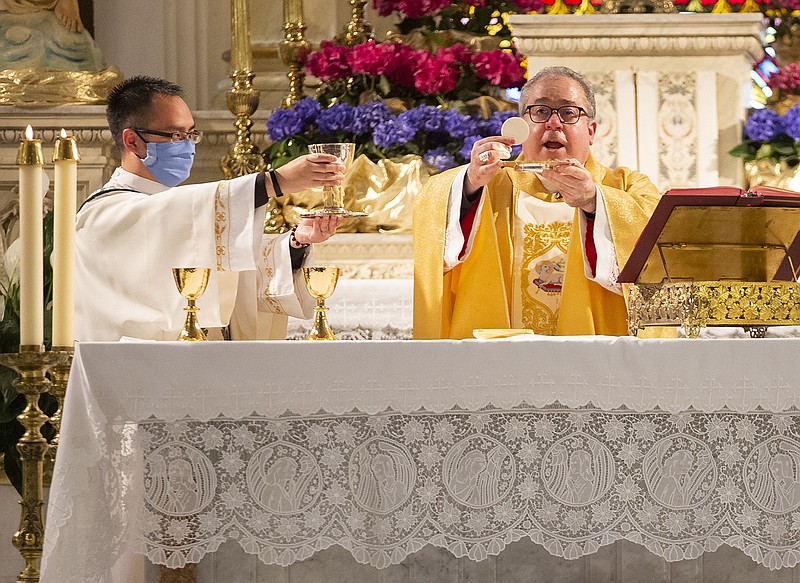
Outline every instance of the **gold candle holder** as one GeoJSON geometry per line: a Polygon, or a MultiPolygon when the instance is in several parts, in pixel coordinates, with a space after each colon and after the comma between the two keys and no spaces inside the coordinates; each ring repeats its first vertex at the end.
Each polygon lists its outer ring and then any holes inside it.
{"type": "Polygon", "coordinates": [[[343,33],[336,38],[337,41],[347,46],[351,47],[373,39],[373,33],[372,26],[366,22],[365,15],[365,10],[366,0],[350,0],[349,2],[351,9],[351,18],[343,33]]]}
{"type": "Polygon", "coordinates": [[[70,369],[74,354],[74,346],[54,346],[52,352],[64,355],[62,360],[53,366],[50,370],[51,384],[49,392],[57,401],[57,410],[50,418],[50,423],[53,427],[55,434],[51,441],[47,452],[47,456],[50,460],[55,461],[59,443],[64,401],[68,382],[70,369]]]}
{"type": "Polygon", "coordinates": [[[22,482],[21,515],[19,528],[12,538],[12,542],[22,555],[25,562],[25,567],[18,577],[17,583],[34,583],[39,581],[40,573],[39,567],[44,543],[44,527],[42,489],[42,474],[44,457],[48,449],[47,441],[41,433],[41,427],[48,419],[39,406],[39,396],[50,388],[50,382],[46,377],[48,370],[57,365],[65,362],[66,354],[62,352],[44,352],[42,345],[21,345],[19,353],[0,354],[0,363],[16,371],[20,376],[14,383],[16,390],[25,397],[27,405],[23,411],[17,418],[26,430],[16,446],[21,458],[22,482]]]}

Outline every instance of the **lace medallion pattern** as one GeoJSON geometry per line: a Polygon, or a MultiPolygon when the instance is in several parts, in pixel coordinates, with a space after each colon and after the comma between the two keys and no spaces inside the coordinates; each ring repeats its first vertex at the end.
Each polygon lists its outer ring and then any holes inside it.
{"type": "MultiPolygon", "coordinates": [[[[794,566],[800,558],[800,413],[681,413],[521,407],[503,410],[333,415],[296,416],[166,422],[153,419],[139,423],[131,442],[144,453],[143,510],[136,529],[137,549],[156,563],[178,566],[198,560],[230,538],[268,564],[289,565],[337,543],[350,551],[357,560],[380,568],[396,564],[427,544],[448,548],[455,556],[478,560],[500,553],[507,544],[528,537],[554,555],[575,559],[625,538],[670,561],[695,558],[725,544],[741,549],[755,561],[773,569],[794,566]]],[[[122,466],[131,462],[122,455],[113,462],[122,466]]],[[[125,476],[124,466],[113,469],[125,476]]]]}

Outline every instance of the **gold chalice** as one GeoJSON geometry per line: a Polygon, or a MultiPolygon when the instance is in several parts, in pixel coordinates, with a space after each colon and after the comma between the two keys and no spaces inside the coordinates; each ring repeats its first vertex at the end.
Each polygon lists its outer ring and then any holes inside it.
{"type": "Polygon", "coordinates": [[[188,305],[184,309],[187,313],[183,328],[176,340],[191,341],[201,341],[206,340],[206,336],[200,327],[196,315],[199,310],[196,306],[196,300],[203,295],[207,286],[210,274],[210,268],[190,267],[192,268],[172,268],[173,274],[176,286],[181,296],[187,299],[188,305]]]}
{"type": "MultiPolygon", "coordinates": [[[[344,208],[344,196],[345,192],[343,185],[323,187],[323,208],[302,213],[301,217],[313,217],[329,215],[335,215],[345,217],[359,217],[366,216],[366,212],[351,211],[344,208]]],[[[330,154],[336,156],[345,167],[345,173],[353,161],[355,149],[355,143],[324,143],[322,144],[312,144],[308,145],[310,154],[330,154]]]]}
{"type": "Polygon", "coordinates": [[[317,301],[315,308],[314,324],[307,338],[309,340],[337,340],[328,323],[326,313],[328,309],[325,304],[325,299],[331,296],[336,287],[341,270],[337,267],[323,266],[319,267],[303,267],[303,274],[308,291],[317,301]]]}

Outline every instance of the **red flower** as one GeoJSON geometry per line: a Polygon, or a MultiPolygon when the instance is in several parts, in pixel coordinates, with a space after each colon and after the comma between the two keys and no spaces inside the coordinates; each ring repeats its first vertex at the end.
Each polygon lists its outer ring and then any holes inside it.
{"type": "Polygon", "coordinates": [[[440,49],[436,54],[437,57],[443,60],[468,65],[472,59],[473,53],[462,44],[461,43],[457,43],[449,47],[440,49]]]}
{"type": "Polygon", "coordinates": [[[306,67],[311,74],[326,82],[346,78],[351,74],[351,69],[348,58],[351,50],[346,47],[338,45],[330,41],[323,41],[319,50],[311,53],[306,62],[306,67]]]}
{"type": "Polygon", "coordinates": [[[384,74],[392,81],[408,87],[414,86],[414,77],[416,70],[419,65],[431,56],[424,50],[416,50],[404,44],[391,42],[389,43],[381,43],[385,46],[384,51],[386,63],[384,74]]]}
{"type": "Polygon", "coordinates": [[[477,75],[495,85],[505,88],[514,87],[520,87],[524,84],[524,80],[525,71],[521,64],[521,59],[513,54],[502,50],[496,50],[477,53],[473,56],[473,62],[477,75]]]}
{"type": "Polygon", "coordinates": [[[456,88],[461,72],[459,65],[455,62],[431,56],[420,64],[416,71],[415,80],[415,87],[422,93],[426,95],[430,95],[450,92],[456,88]]]}
{"type": "Polygon", "coordinates": [[[386,43],[377,44],[373,41],[369,41],[353,47],[349,60],[353,73],[359,73],[368,74],[374,76],[379,76],[383,74],[388,64],[387,55],[385,48],[386,43]]]}
{"type": "Polygon", "coordinates": [[[800,88],[800,63],[791,63],[786,66],[781,68],[769,78],[768,85],[774,90],[779,90],[786,93],[797,93],[800,88]]]}
{"type": "Polygon", "coordinates": [[[373,0],[372,4],[373,8],[377,11],[380,16],[388,16],[392,14],[395,10],[400,10],[397,0],[373,0]]]}
{"type": "Polygon", "coordinates": [[[545,4],[540,0],[512,0],[512,3],[518,7],[521,13],[537,12],[541,12],[545,4]]]}
{"type": "Polygon", "coordinates": [[[435,14],[440,10],[451,4],[451,0],[399,0],[397,9],[405,14],[408,18],[418,18],[435,14]]]}

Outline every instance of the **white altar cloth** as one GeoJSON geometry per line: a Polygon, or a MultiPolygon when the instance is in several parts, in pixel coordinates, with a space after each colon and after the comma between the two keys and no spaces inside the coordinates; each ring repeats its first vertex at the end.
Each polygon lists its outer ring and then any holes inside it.
{"type": "Polygon", "coordinates": [[[560,557],[577,558],[625,537],[672,561],[694,557],[728,543],[771,568],[795,566],[800,557],[800,383],[796,378],[797,339],[643,340],[632,338],[549,338],[532,336],[506,340],[337,342],[82,343],[77,346],[66,399],[61,437],[48,508],[42,581],[110,581],[133,552],[170,567],[197,561],[231,538],[267,563],[290,564],[336,543],[351,551],[357,560],[382,567],[397,563],[428,543],[477,560],[499,552],[509,543],[526,536],[560,557]]]}

